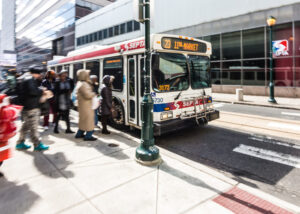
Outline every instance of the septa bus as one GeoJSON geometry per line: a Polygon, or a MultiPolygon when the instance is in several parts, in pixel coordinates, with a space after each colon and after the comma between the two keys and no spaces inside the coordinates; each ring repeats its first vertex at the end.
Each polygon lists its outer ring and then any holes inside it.
{"type": "MultiPolygon", "coordinates": [[[[213,108],[211,93],[212,95],[210,72],[210,66],[211,44],[208,42],[188,37],[160,34],[153,34],[151,37],[151,60],[150,89],[154,104],[153,111],[153,115],[154,135],[158,136],[165,133],[182,129],[190,125],[195,124],[205,123],[219,118],[219,112],[213,108]]],[[[67,69],[71,78],[76,81],[76,72],[80,69],[86,69],[91,71],[91,75],[97,75],[101,81],[103,75],[110,75],[115,77],[113,84],[113,116],[111,125],[117,128],[121,128],[127,126],[135,127],[140,129],[142,124],[141,117],[141,104],[144,93],[144,81],[145,73],[144,69],[145,51],[145,45],[144,38],[137,39],[107,46],[91,46],[84,49],[75,50],[71,52],[65,57],[54,60],[48,62],[48,69],[52,69],[58,72],[62,69],[67,69]]]]}

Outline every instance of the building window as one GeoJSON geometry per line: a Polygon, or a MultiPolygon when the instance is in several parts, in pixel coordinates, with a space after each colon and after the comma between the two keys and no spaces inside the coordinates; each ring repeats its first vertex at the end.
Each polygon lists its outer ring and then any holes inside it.
{"type": "Polygon", "coordinates": [[[113,82],[113,90],[120,91],[124,90],[123,89],[123,61],[122,57],[116,57],[112,58],[109,58],[104,60],[103,65],[103,76],[107,75],[114,76],[115,78],[115,80],[113,82]]]}
{"type": "Polygon", "coordinates": [[[300,87],[300,57],[296,57],[295,60],[295,87],[300,87]]]}
{"type": "Polygon", "coordinates": [[[78,46],[81,45],[81,39],[79,38],[77,38],[77,44],[78,46]]]}
{"type": "Polygon", "coordinates": [[[223,62],[222,75],[222,84],[227,85],[241,85],[241,62],[237,61],[225,61],[227,62],[223,62]]]}
{"type": "Polygon", "coordinates": [[[243,85],[250,85],[265,86],[265,79],[266,81],[265,74],[265,61],[264,59],[262,60],[247,60],[243,61],[243,85]]]}
{"type": "Polygon", "coordinates": [[[265,29],[263,28],[259,28],[255,29],[247,30],[242,31],[243,53],[243,58],[247,58],[245,59],[252,58],[264,58],[265,56],[265,50],[264,33],[265,29]]]}
{"type": "Polygon", "coordinates": [[[86,69],[89,70],[90,70],[90,75],[96,75],[98,78],[99,81],[99,74],[100,76],[99,68],[100,64],[98,60],[96,60],[92,61],[86,62],[86,69]]]}
{"type": "Polygon", "coordinates": [[[107,37],[113,37],[113,27],[110,27],[108,31],[109,31],[109,36],[107,37]]]}
{"type": "Polygon", "coordinates": [[[102,38],[102,31],[98,31],[98,40],[102,40],[103,36],[102,38]]]}
{"type": "Polygon", "coordinates": [[[126,23],[127,27],[127,33],[134,31],[133,30],[133,25],[132,27],[133,23],[134,22],[130,21],[126,23]]]}
{"type": "Polygon", "coordinates": [[[89,43],[90,42],[89,37],[89,35],[86,35],[85,38],[85,43],[89,43]]]}
{"type": "MultiPolygon", "coordinates": [[[[293,79],[293,59],[291,58],[276,58],[275,57],[273,67],[274,65],[274,74],[275,86],[288,87],[292,87],[294,86],[293,79]]],[[[269,79],[269,70],[268,72],[268,81],[269,79]]],[[[268,69],[269,67],[269,61],[268,63],[268,69]]]]}
{"type": "Polygon", "coordinates": [[[211,42],[212,46],[212,53],[211,60],[220,60],[220,35],[214,35],[210,36],[207,36],[202,39],[205,40],[209,42],[211,42]]]}
{"type": "Polygon", "coordinates": [[[295,54],[296,56],[300,56],[300,21],[296,22],[295,23],[295,39],[294,37],[295,43],[295,54]]]}
{"type": "Polygon", "coordinates": [[[240,31],[238,31],[236,32],[222,34],[222,54],[223,60],[241,59],[241,42],[240,31]]]}
{"type": "Polygon", "coordinates": [[[140,23],[136,21],[134,21],[134,31],[140,30],[140,23]]]}
{"type": "Polygon", "coordinates": [[[58,39],[57,39],[53,41],[53,55],[62,55],[60,56],[64,55],[63,51],[64,47],[64,41],[63,37],[58,39]]]}
{"type": "Polygon", "coordinates": [[[118,25],[114,27],[114,36],[120,35],[119,34],[119,25],[118,25]]]}
{"type": "Polygon", "coordinates": [[[94,41],[98,41],[98,33],[96,31],[94,34],[93,32],[94,40],[94,41]]]}
{"type": "Polygon", "coordinates": [[[124,23],[120,25],[120,34],[124,34],[126,29],[125,30],[125,25],[127,24],[124,23]]]}
{"type": "Polygon", "coordinates": [[[107,29],[104,29],[103,32],[103,39],[105,39],[109,36],[108,35],[107,29]]]}
{"type": "Polygon", "coordinates": [[[94,41],[93,34],[89,34],[89,42],[93,42],[94,41]]]}

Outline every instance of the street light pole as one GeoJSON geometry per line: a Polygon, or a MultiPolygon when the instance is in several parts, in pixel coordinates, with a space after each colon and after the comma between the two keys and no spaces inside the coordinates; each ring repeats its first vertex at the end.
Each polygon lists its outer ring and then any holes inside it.
{"type": "Polygon", "coordinates": [[[158,165],[161,161],[159,153],[159,149],[154,145],[153,126],[153,102],[152,98],[150,94],[150,64],[151,60],[150,39],[150,0],[145,0],[144,4],[145,10],[145,15],[144,19],[145,27],[145,76],[144,80],[145,82],[145,93],[141,105],[142,115],[141,113],[142,125],[141,138],[141,142],[140,146],[136,150],[136,161],[144,165],[158,165]]]}
{"type": "Polygon", "coordinates": [[[267,20],[267,23],[269,27],[269,44],[270,48],[269,52],[270,62],[270,81],[269,85],[270,95],[268,101],[268,102],[273,103],[277,103],[274,97],[274,78],[273,61],[273,52],[272,35],[272,29],[276,22],[276,19],[274,17],[270,16],[267,20]]]}

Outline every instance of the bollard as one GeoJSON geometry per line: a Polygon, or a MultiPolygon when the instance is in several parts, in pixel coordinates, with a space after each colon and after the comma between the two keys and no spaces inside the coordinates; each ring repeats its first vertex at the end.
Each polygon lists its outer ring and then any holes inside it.
{"type": "Polygon", "coordinates": [[[243,101],[243,89],[236,89],[236,100],[239,101],[243,101]]]}

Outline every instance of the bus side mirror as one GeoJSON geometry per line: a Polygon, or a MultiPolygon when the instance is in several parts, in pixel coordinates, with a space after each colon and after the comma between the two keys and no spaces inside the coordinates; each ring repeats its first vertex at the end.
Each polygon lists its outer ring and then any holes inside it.
{"type": "Polygon", "coordinates": [[[152,56],[152,70],[159,70],[159,66],[160,62],[159,54],[157,53],[153,53],[152,56]]]}

